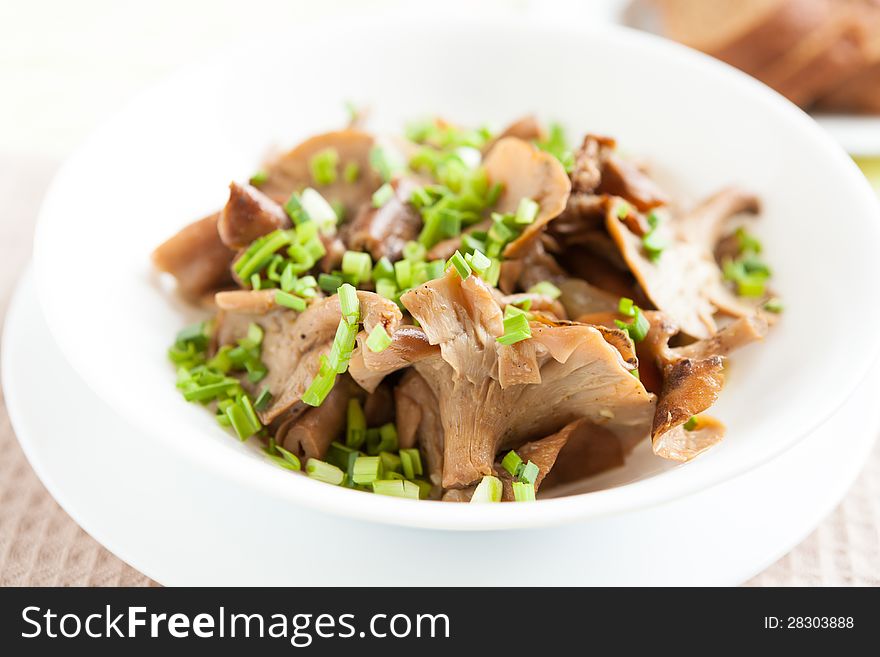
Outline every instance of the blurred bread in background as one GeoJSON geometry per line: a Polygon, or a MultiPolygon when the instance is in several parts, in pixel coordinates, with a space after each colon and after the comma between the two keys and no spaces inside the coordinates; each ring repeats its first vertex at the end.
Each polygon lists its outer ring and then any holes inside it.
{"type": "Polygon", "coordinates": [[[743,70],[761,80],[804,108],[835,112],[880,114],[880,0],[634,0],[628,12],[629,21],[641,27],[649,26],[663,35],[711,55],[743,70]]]}

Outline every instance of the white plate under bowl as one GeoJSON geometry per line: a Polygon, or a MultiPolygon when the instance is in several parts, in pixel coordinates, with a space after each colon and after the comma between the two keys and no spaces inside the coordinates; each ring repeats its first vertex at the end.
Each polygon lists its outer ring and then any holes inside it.
{"type": "Polygon", "coordinates": [[[142,96],[91,138],[61,169],[42,207],[35,247],[38,292],[50,327],[66,358],[99,396],[151,439],[163,439],[207,470],[263,492],[268,503],[282,500],[349,517],[428,528],[491,529],[548,525],[650,506],[707,488],[761,464],[796,443],[839,408],[867,372],[880,346],[870,328],[880,323],[880,306],[870,303],[880,282],[880,206],[861,173],[834,141],[801,111],[740,72],[678,45],[629,29],[498,18],[491,21],[382,17],[285,28],[284,38],[268,38],[223,53],[177,74],[142,96]],[[399,130],[404,120],[436,113],[464,123],[503,122],[527,111],[564,122],[575,136],[588,130],[617,136],[625,151],[648,157],[667,188],[691,201],[731,183],[747,187],[763,198],[763,217],[758,228],[787,310],[766,342],[734,355],[730,381],[715,411],[730,428],[726,442],[685,467],[626,471],[633,483],[598,492],[524,505],[459,505],[424,503],[361,494],[286,474],[266,461],[255,447],[240,445],[217,426],[210,413],[181,400],[164,353],[177,329],[192,319],[179,304],[170,303],[150,269],[149,251],[178,228],[224,204],[228,180],[247,178],[271,144],[291,144],[311,134],[341,125],[344,98],[372,105],[377,129],[399,130]],[[308,63],[320,52],[320,66],[308,63]]]}
{"type": "Polygon", "coordinates": [[[706,491],[649,509],[543,529],[467,533],[413,529],[352,520],[311,510],[293,501],[278,500],[269,505],[260,491],[212,472],[127,423],[89,390],[62,357],[52,339],[36,302],[32,280],[25,278],[8,313],[2,352],[4,392],[14,429],[32,465],[53,496],[85,530],[132,566],[165,585],[383,585],[510,585],[510,572],[517,572],[517,585],[728,585],[741,583],[780,557],[803,538],[838,502],[859,470],[878,432],[877,385],[864,384],[832,419],[791,450],[759,468],[706,491]],[[358,549],[367,554],[365,567],[347,568],[358,549]],[[65,391],[51,399],[52,413],[45,412],[48,389],[65,391]]]}

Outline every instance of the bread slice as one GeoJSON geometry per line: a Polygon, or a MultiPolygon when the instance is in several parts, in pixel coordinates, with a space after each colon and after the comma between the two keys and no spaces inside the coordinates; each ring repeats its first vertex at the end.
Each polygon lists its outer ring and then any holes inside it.
{"type": "Polygon", "coordinates": [[[833,12],[832,0],[652,0],[659,11],[663,32],[668,37],[705,52],[741,69],[753,74],[767,67],[793,49],[799,43],[829,20],[833,12]]]}
{"type": "Polygon", "coordinates": [[[816,109],[833,112],[880,114],[880,0],[863,0],[864,18],[861,23],[865,34],[865,48],[869,63],[865,66],[840,82],[817,102],[816,109]]]}
{"type": "Polygon", "coordinates": [[[838,1],[833,14],[820,28],[812,31],[781,57],[764,68],[753,74],[800,106],[808,106],[835,87],[840,80],[853,75],[870,62],[865,47],[865,35],[860,12],[854,11],[850,4],[838,1]]]}

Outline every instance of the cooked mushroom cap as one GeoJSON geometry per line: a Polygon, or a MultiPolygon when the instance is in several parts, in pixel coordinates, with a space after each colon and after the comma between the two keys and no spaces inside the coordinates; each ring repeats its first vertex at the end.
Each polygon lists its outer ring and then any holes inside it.
{"type": "Polygon", "coordinates": [[[279,203],[284,203],[293,191],[300,191],[306,187],[314,187],[329,201],[339,201],[344,205],[348,216],[353,216],[359,207],[370,200],[372,194],[381,184],[381,180],[371,167],[369,161],[370,152],[374,144],[373,135],[354,129],[346,129],[318,135],[306,140],[290,151],[266,166],[267,180],[259,186],[261,191],[279,203]],[[336,182],[321,186],[312,179],[309,163],[313,156],[329,148],[335,149],[339,158],[339,174],[336,182]],[[352,162],[357,164],[359,171],[358,179],[353,183],[347,183],[341,174],[345,166],[352,162]]]}
{"type": "Polygon", "coordinates": [[[490,180],[494,183],[500,182],[505,186],[496,207],[500,213],[515,212],[521,200],[528,197],[539,204],[538,215],[516,240],[506,246],[504,253],[505,257],[514,257],[537,235],[542,231],[545,225],[564,210],[571,188],[571,183],[565,170],[556,158],[525,141],[510,136],[498,141],[484,159],[484,165],[490,180]]]}
{"type": "Polygon", "coordinates": [[[627,441],[645,437],[654,409],[654,398],[631,373],[620,354],[596,328],[576,325],[557,327],[535,324],[531,325],[540,385],[502,382],[499,367],[502,351],[496,339],[503,331],[501,310],[490,289],[475,275],[462,281],[454,271],[403,294],[402,301],[421,325],[431,343],[439,345],[441,355],[424,359],[413,365],[436,395],[445,434],[443,488],[463,488],[492,473],[495,455],[501,447],[555,432],[579,417],[623,435],[627,441]]]}
{"type": "Polygon", "coordinates": [[[152,255],[153,263],[158,270],[171,274],[176,278],[179,290],[187,299],[196,300],[207,294],[232,284],[230,268],[235,253],[221,241],[217,227],[219,214],[213,214],[187,226],[156,248],[152,255]]]}
{"type": "Polygon", "coordinates": [[[233,182],[230,186],[230,196],[219,217],[218,230],[220,237],[229,248],[237,250],[245,248],[256,239],[273,231],[290,225],[290,220],[280,205],[251,185],[243,185],[233,182]]]}
{"type": "Polygon", "coordinates": [[[368,250],[375,261],[387,256],[392,262],[400,259],[404,247],[407,242],[418,238],[422,225],[421,216],[408,201],[415,185],[414,181],[399,179],[392,183],[394,193],[388,201],[377,209],[370,204],[363,204],[345,231],[345,240],[350,250],[368,250]]]}
{"type": "Polygon", "coordinates": [[[346,375],[339,378],[331,391],[319,407],[306,407],[304,411],[288,421],[280,424],[275,432],[276,441],[286,449],[303,458],[324,458],[331,443],[343,433],[346,423],[346,411],[349,400],[354,397],[363,398],[363,393],[346,375]]]}
{"type": "MultiPolygon", "coordinates": [[[[270,372],[260,383],[261,387],[266,387],[273,396],[271,404],[259,414],[264,424],[268,424],[299,401],[318,370],[320,357],[329,350],[341,317],[338,294],[314,301],[302,314],[286,308],[277,308],[265,314],[257,315],[224,311],[218,317],[218,344],[231,344],[246,334],[248,324],[252,321],[263,327],[262,359],[270,372]]],[[[401,313],[395,303],[370,292],[359,291],[360,313],[367,334],[376,326],[381,325],[391,334],[401,321],[401,313]]],[[[241,307],[259,307],[262,297],[250,305],[242,303],[241,307]]],[[[262,291],[250,291],[243,294],[260,295],[262,291]]]]}
{"type": "Polygon", "coordinates": [[[430,386],[414,369],[410,369],[404,375],[395,389],[396,420],[401,447],[411,447],[418,444],[426,460],[428,478],[434,486],[440,486],[443,472],[444,438],[443,424],[440,419],[437,400],[430,386]]]}

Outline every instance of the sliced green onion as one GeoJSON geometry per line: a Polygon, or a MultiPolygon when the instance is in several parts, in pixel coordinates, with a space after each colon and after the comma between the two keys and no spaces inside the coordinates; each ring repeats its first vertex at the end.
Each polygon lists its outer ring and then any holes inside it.
{"type": "Polygon", "coordinates": [[[470,264],[474,271],[481,275],[491,266],[492,262],[491,260],[478,250],[474,250],[470,257],[470,264]]]}
{"type": "Polygon", "coordinates": [[[379,452],[379,457],[382,461],[383,472],[387,475],[389,475],[394,472],[400,472],[402,468],[402,460],[400,456],[387,451],[379,452]]]}
{"type": "Polygon", "coordinates": [[[309,477],[323,482],[335,485],[341,485],[344,479],[344,472],[338,467],[314,458],[310,458],[306,463],[306,472],[309,477]]]}
{"type": "Polygon", "coordinates": [[[528,198],[523,198],[520,201],[515,214],[515,223],[520,224],[531,224],[537,216],[540,205],[535,201],[528,198]]]}
{"type": "Polygon", "coordinates": [[[412,262],[408,260],[400,260],[394,263],[395,277],[397,284],[400,289],[406,289],[412,286],[412,262]]]}
{"type": "Polygon", "coordinates": [[[549,297],[554,300],[559,298],[561,295],[561,290],[552,283],[548,281],[542,281],[531,287],[528,291],[529,293],[541,295],[549,297]]]}
{"type": "Polygon", "coordinates": [[[305,188],[300,197],[301,204],[310,219],[318,224],[324,231],[335,228],[337,221],[337,216],[331,205],[327,201],[321,194],[312,188],[305,188]]]}
{"type": "Polygon", "coordinates": [[[346,251],[343,256],[342,263],[342,272],[352,276],[360,283],[369,282],[371,279],[373,264],[369,253],[350,251],[346,251]]]}
{"type": "Polygon", "coordinates": [[[364,412],[358,399],[353,397],[348,403],[347,410],[346,445],[353,449],[358,449],[362,446],[366,439],[366,430],[367,426],[364,412]]]}
{"type": "Polygon", "coordinates": [[[697,428],[698,424],[698,420],[696,416],[691,416],[683,426],[684,429],[688,431],[692,431],[697,428]]]}
{"type": "Polygon", "coordinates": [[[273,396],[268,388],[263,388],[254,403],[254,408],[258,411],[263,411],[268,408],[271,403],[273,396]]]}
{"type": "Polygon", "coordinates": [[[472,503],[481,503],[500,502],[502,497],[503,487],[501,480],[494,476],[484,476],[475,489],[470,501],[472,503]]]}
{"type": "Polygon", "coordinates": [[[298,312],[302,312],[306,309],[307,305],[306,301],[296,296],[278,289],[275,294],[275,300],[276,304],[289,308],[298,312]]]}
{"type": "Polygon", "coordinates": [[[309,161],[309,167],[312,179],[316,184],[323,185],[328,185],[334,183],[337,178],[337,168],[339,160],[339,155],[337,150],[331,147],[320,151],[313,156],[309,161]]]}
{"type": "Polygon", "coordinates": [[[539,475],[539,467],[531,461],[528,461],[522,469],[518,477],[520,481],[527,483],[535,484],[539,475]]]}
{"type": "Polygon", "coordinates": [[[369,161],[372,168],[380,175],[384,182],[388,182],[399,172],[405,169],[405,164],[402,160],[397,152],[390,149],[379,146],[374,146],[370,152],[369,157],[369,161]]]}
{"type": "Polygon", "coordinates": [[[766,301],[763,305],[764,310],[773,313],[777,314],[783,312],[784,307],[780,299],[776,297],[772,297],[766,301]]]}
{"type": "Polygon", "coordinates": [[[482,277],[486,284],[493,287],[497,286],[500,277],[501,263],[499,259],[495,258],[491,258],[491,265],[483,272],[482,277]]]}
{"type": "Polygon", "coordinates": [[[344,282],[341,276],[331,274],[321,273],[318,279],[318,286],[326,292],[335,293],[336,291],[344,282]]]}
{"type": "Polygon", "coordinates": [[[345,283],[338,288],[337,292],[339,300],[342,317],[349,324],[354,324],[358,323],[360,318],[359,303],[356,290],[352,285],[345,283]]]}
{"type": "Polygon", "coordinates": [[[406,478],[411,480],[423,474],[423,470],[422,466],[421,457],[418,449],[409,448],[409,449],[400,449],[399,454],[401,461],[402,472],[406,478]]]}
{"type": "Polygon", "coordinates": [[[502,460],[502,466],[512,477],[516,477],[519,469],[523,462],[519,455],[515,451],[511,450],[505,456],[502,460]]]}
{"type": "Polygon", "coordinates": [[[420,487],[411,481],[391,479],[393,480],[377,480],[372,482],[372,489],[375,494],[412,499],[419,499],[420,493],[420,487]]]}
{"type": "Polygon", "coordinates": [[[516,481],[512,483],[512,486],[515,502],[528,502],[536,500],[534,484],[516,481]]]}
{"type": "Polygon", "coordinates": [[[342,374],[347,370],[351,355],[356,343],[356,338],[358,331],[358,323],[356,322],[350,324],[343,319],[339,323],[337,329],[328,357],[329,366],[338,374],[342,374]]]}
{"type": "Polygon", "coordinates": [[[650,260],[656,261],[661,255],[664,250],[668,245],[666,241],[660,236],[656,229],[652,229],[642,237],[642,245],[650,260]]]}
{"type": "Polygon", "coordinates": [[[263,427],[257,420],[249,401],[243,396],[239,403],[235,403],[229,406],[226,410],[226,414],[233,428],[240,439],[245,440],[259,431],[263,427]]]}
{"type": "Polygon", "coordinates": [[[632,340],[637,343],[643,341],[650,329],[650,323],[642,312],[637,306],[633,306],[633,320],[628,323],[618,320],[614,320],[617,327],[627,332],[632,340]]]}
{"type": "Polygon", "coordinates": [[[405,244],[402,253],[405,260],[412,261],[424,261],[427,251],[424,245],[416,241],[410,241],[405,244]]]}
{"type": "Polygon", "coordinates": [[[735,235],[741,252],[757,254],[761,253],[763,249],[762,244],[758,238],[748,233],[744,227],[741,227],[736,230],[735,235]]]}
{"type": "Polygon", "coordinates": [[[258,187],[263,184],[268,180],[268,173],[264,170],[259,170],[252,175],[249,180],[249,184],[253,186],[258,187]]]}
{"type": "Polygon", "coordinates": [[[297,471],[301,470],[301,463],[299,458],[295,455],[284,448],[274,443],[273,448],[279,453],[281,457],[288,465],[288,469],[296,470],[297,471]]]}
{"type": "Polygon", "coordinates": [[[387,333],[383,326],[377,324],[370,333],[366,341],[366,345],[370,350],[371,352],[378,353],[382,352],[391,345],[392,339],[387,333]]]}
{"type": "Polygon", "coordinates": [[[463,280],[468,278],[471,273],[471,269],[466,261],[460,251],[456,250],[452,257],[448,260],[447,267],[452,266],[455,268],[458,274],[463,280]]]}
{"type": "Polygon", "coordinates": [[[394,266],[387,257],[383,256],[379,261],[377,261],[373,269],[372,274],[373,279],[377,281],[384,279],[395,279],[395,273],[394,266]]]}
{"type": "Polygon", "coordinates": [[[623,315],[631,317],[635,317],[635,308],[633,300],[628,298],[622,297],[619,301],[618,308],[618,312],[623,315]]]}
{"type": "Polygon", "coordinates": [[[359,456],[354,463],[352,480],[355,484],[364,485],[369,484],[381,477],[381,459],[377,456],[359,456]]]}
{"type": "Polygon", "coordinates": [[[373,193],[371,198],[373,207],[375,208],[379,208],[386,204],[394,196],[394,190],[390,183],[386,182],[373,193]]]}
{"type": "MultiPolygon", "coordinates": [[[[510,345],[531,337],[531,329],[529,324],[528,315],[516,313],[508,317],[503,320],[504,334],[496,339],[498,342],[504,345],[510,345]]],[[[513,306],[508,306],[508,308],[513,308],[513,306]]]]}
{"type": "Polygon", "coordinates": [[[385,279],[376,280],[376,293],[382,297],[391,300],[396,300],[398,293],[398,289],[396,285],[392,280],[385,279]]]}
{"type": "Polygon", "coordinates": [[[328,448],[325,457],[326,462],[336,466],[347,472],[350,455],[354,454],[355,458],[360,455],[358,451],[340,443],[337,441],[333,441],[328,448]]]}
{"type": "Polygon", "coordinates": [[[302,205],[299,193],[293,192],[283,206],[284,210],[296,226],[301,225],[311,220],[308,214],[302,205]]]}
{"type": "Polygon", "coordinates": [[[316,407],[321,405],[334,386],[337,374],[336,369],[330,366],[329,360],[326,355],[321,355],[319,370],[302,397],[303,403],[316,407]]]}
{"type": "Polygon", "coordinates": [[[354,161],[351,161],[346,164],[343,171],[343,179],[348,183],[353,183],[357,181],[359,177],[360,173],[360,167],[358,163],[354,161]]]}
{"type": "Polygon", "coordinates": [[[380,427],[377,431],[369,430],[367,433],[367,453],[371,455],[377,455],[383,451],[393,452],[398,450],[398,434],[394,423],[388,423],[380,427]]]}

